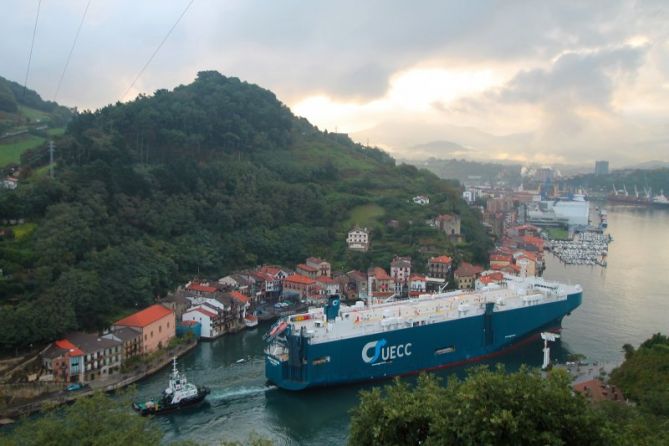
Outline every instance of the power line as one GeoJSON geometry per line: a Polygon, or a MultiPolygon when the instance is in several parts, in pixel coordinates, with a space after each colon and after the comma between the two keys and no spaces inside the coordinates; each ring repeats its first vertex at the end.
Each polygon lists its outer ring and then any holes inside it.
{"type": "Polygon", "coordinates": [[[194,0],[190,0],[176,21],[169,30],[163,39],[150,57],[146,63],[139,72],[133,81],[123,95],[121,99],[123,100],[134,86],[137,81],[152,61],[163,45],[169,37],[180,21],[194,2],[194,0]]]}
{"type": "Polygon", "coordinates": [[[32,54],[35,40],[38,23],[39,16],[41,5],[42,0],[38,0],[38,5],[32,37],[30,49],[29,54],[28,63],[25,77],[24,84],[23,96],[25,97],[27,86],[27,82],[29,75],[31,63],[32,54]]]}
{"type": "Polygon", "coordinates": [[[83,14],[75,35],[75,37],[66,60],[65,65],[62,72],[59,80],[57,86],[54,96],[54,102],[56,101],[67,69],[72,55],[79,37],[79,35],[86,17],[88,10],[92,0],[88,0],[83,14]]]}

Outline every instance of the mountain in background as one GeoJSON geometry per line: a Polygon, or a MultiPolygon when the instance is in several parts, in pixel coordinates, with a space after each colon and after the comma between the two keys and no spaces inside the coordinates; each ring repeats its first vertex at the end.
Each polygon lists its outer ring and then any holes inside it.
{"type": "Polygon", "coordinates": [[[0,190],[0,214],[6,221],[23,219],[23,224],[11,226],[0,243],[0,345],[7,348],[48,341],[71,329],[99,330],[124,313],[148,305],[153,299],[198,274],[215,278],[264,263],[279,263],[291,267],[312,255],[330,259],[335,270],[366,269],[372,265],[387,267],[394,255],[411,255],[416,272],[424,270],[428,256],[442,254],[483,263],[491,244],[477,214],[462,201],[458,187],[421,168],[399,165],[383,151],[354,143],[345,135],[320,131],[304,119],[298,118],[269,91],[213,71],[200,72],[193,83],[89,112],[75,114],[64,135],[57,139],[55,179],[38,174],[41,161],[28,160],[19,167],[27,173],[15,191],[0,190]],[[442,213],[459,213],[465,242],[456,244],[424,222],[442,213]],[[346,250],[345,235],[354,225],[369,227],[373,246],[366,254],[346,250]],[[415,195],[429,195],[431,204],[422,207],[412,202],[415,195]]]}

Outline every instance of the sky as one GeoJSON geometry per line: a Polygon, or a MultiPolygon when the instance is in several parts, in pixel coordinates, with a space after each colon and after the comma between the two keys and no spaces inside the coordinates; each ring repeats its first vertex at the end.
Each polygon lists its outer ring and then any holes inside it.
{"type": "MultiPolygon", "coordinates": [[[[198,71],[212,69],[270,89],[298,115],[303,116],[323,130],[347,133],[357,142],[377,146],[402,159],[461,158],[488,161],[509,160],[541,164],[589,164],[601,158],[618,167],[653,160],[669,161],[669,1],[596,1],[465,1],[429,0],[412,2],[389,0],[348,1],[226,0],[42,0],[27,85],[47,99],[89,110],[193,81],[198,71]],[[56,90],[83,13],[91,2],[56,99],[56,90]],[[187,11],[139,79],[129,88],[162,40],[189,4],[187,11]]],[[[25,80],[38,0],[3,0],[0,22],[0,75],[21,83],[25,80]]]]}

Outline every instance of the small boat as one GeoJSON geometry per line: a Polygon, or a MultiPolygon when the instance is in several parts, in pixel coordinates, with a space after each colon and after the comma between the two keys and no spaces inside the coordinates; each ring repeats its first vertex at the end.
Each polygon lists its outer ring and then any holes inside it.
{"type": "Polygon", "coordinates": [[[258,317],[252,314],[246,314],[245,319],[244,317],[245,326],[248,328],[253,328],[257,327],[258,323],[258,317]]]}
{"type": "Polygon", "coordinates": [[[160,414],[199,404],[210,393],[210,389],[204,386],[197,386],[188,382],[186,376],[178,371],[177,367],[176,356],[173,359],[173,369],[170,377],[168,386],[163,392],[160,398],[143,402],[133,402],[133,409],[142,415],[160,414]]]}

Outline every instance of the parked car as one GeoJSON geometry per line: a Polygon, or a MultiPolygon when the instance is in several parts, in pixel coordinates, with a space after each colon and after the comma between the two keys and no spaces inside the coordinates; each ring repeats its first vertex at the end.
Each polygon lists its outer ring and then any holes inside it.
{"type": "Polygon", "coordinates": [[[81,390],[84,386],[80,383],[71,383],[73,384],[69,384],[66,388],[67,391],[76,391],[81,390]]]}

